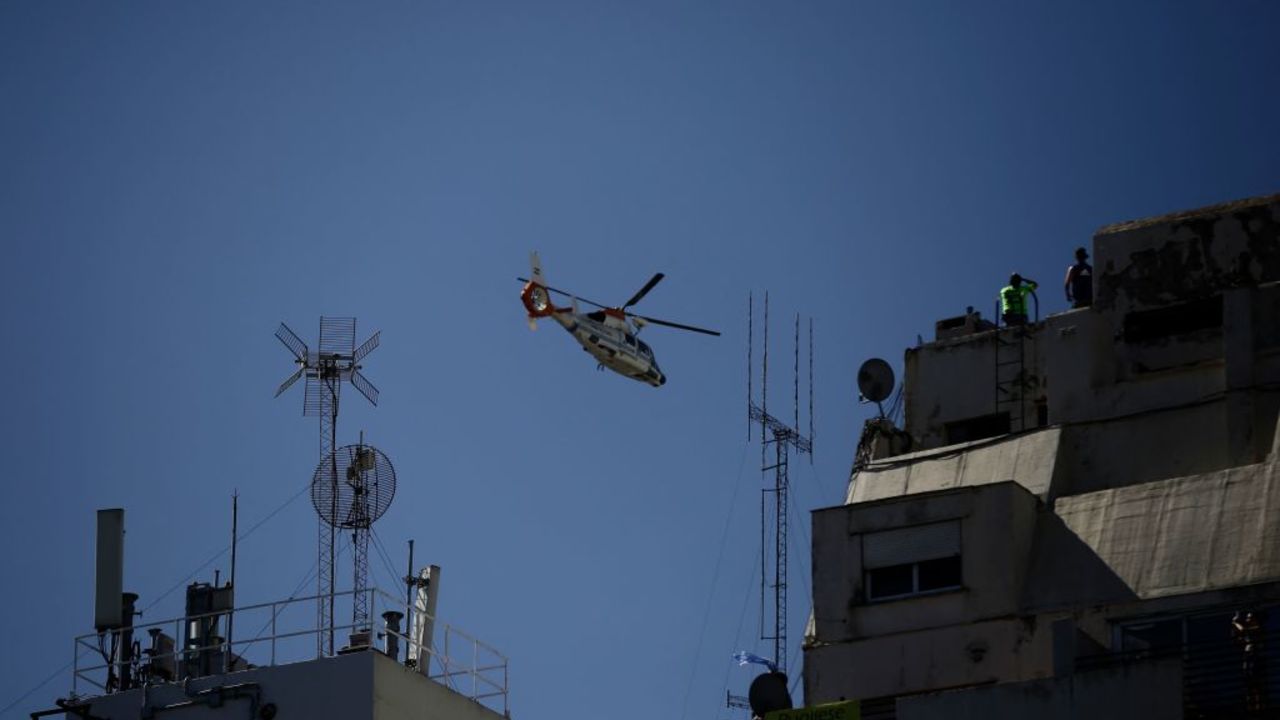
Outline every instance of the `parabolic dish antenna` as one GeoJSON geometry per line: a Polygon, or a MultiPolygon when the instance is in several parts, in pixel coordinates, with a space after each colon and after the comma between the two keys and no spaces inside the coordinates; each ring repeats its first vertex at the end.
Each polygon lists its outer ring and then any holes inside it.
{"type": "Polygon", "coordinates": [[[394,497],[396,486],[396,476],[393,466],[385,454],[370,445],[347,445],[337,449],[332,457],[320,463],[314,475],[311,490],[313,505],[321,519],[332,527],[346,529],[367,529],[387,511],[394,497]],[[330,474],[336,467],[336,476],[330,474]]]}
{"type": "Polygon", "coordinates": [[[863,363],[858,371],[857,378],[859,390],[863,398],[868,401],[879,403],[888,398],[893,391],[895,384],[894,374],[892,368],[884,359],[872,358],[863,363]]]}
{"type": "Polygon", "coordinates": [[[758,675],[749,687],[748,696],[750,706],[754,715],[758,717],[764,717],[767,713],[792,708],[793,704],[787,688],[787,676],[779,672],[769,672],[758,675]]]}

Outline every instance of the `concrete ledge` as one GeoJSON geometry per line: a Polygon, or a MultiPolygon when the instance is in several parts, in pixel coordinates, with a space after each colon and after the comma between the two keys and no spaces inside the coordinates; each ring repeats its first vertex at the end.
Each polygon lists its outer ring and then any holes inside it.
{"type": "Polygon", "coordinates": [[[959,444],[945,448],[906,454],[870,464],[852,477],[845,502],[851,504],[932,491],[992,484],[1011,479],[1042,499],[1047,498],[1051,487],[1061,435],[1061,428],[1047,428],[1036,431],[959,444]]]}
{"type": "Polygon", "coordinates": [[[1182,674],[1179,660],[1172,660],[1126,665],[1058,678],[975,688],[900,698],[897,702],[897,720],[1023,720],[1030,717],[1039,720],[1075,720],[1079,718],[1094,720],[1129,720],[1133,718],[1159,718],[1163,720],[1178,720],[1183,717],[1182,698],[1182,674]]]}

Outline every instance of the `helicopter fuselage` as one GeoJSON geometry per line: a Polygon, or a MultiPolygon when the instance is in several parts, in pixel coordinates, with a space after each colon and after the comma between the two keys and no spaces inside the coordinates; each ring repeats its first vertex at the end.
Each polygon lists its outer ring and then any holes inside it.
{"type": "Polygon", "coordinates": [[[579,313],[567,308],[559,308],[550,315],[558,323],[590,354],[596,359],[601,367],[609,369],[621,375],[657,387],[666,383],[666,377],[658,365],[650,347],[638,338],[624,319],[615,318],[607,311],[579,313]]]}

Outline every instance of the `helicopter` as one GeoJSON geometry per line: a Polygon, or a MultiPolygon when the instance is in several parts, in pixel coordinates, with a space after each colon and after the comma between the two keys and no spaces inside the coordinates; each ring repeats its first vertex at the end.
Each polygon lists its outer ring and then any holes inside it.
{"type": "Polygon", "coordinates": [[[660,368],[651,348],[637,337],[642,327],[652,324],[717,336],[720,332],[639,315],[628,311],[664,278],[663,273],[657,273],[623,305],[615,307],[606,306],[547,285],[537,252],[530,254],[532,279],[516,278],[524,284],[520,297],[528,313],[528,323],[531,330],[536,329],[538,319],[550,317],[568,331],[580,345],[598,361],[598,369],[607,368],[621,375],[658,387],[666,383],[666,377],[660,368]],[[570,298],[571,307],[557,307],[551,300],[550,292],[570,298]],[[579,301],[600,309],[584,313],[579,311],[579,301]]]}

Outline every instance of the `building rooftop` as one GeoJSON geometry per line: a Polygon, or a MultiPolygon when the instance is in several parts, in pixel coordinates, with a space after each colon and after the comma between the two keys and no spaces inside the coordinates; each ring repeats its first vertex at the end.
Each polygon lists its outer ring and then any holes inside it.
{"type": "Polygon", "coordinates": [[[1175,718],[1264,716],[1278,707],[1264,687],[1280,687],[1280,665],[1247,675],[1249,651],[1280,640],[1280,239],[1280,194],[1106,226],[1094,237],[1093,305],[1010,326],[995,326],[972,312],[937,323],[936,339],[905,351],[901,425],[883,417],[866,423],[842,505],[813,512],[812,553],[814,609],[805,647],[805,698],[810,704],[858,697],[869,717],[926,720],[965,717],[1131,717],[1138,714],[1175,718]],[[1263,618],[1249,631],[1237,629],[1243,616],[1263,618]]]}

